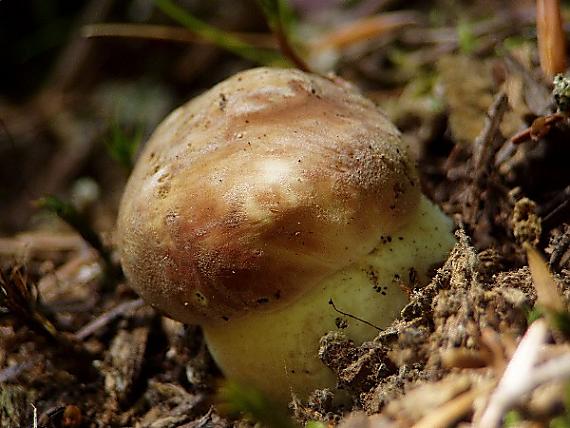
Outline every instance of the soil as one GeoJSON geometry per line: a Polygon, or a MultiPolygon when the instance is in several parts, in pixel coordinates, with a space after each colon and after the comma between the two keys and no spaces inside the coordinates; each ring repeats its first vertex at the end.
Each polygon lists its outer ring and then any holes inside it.
{"type": "MultiPolygon", "coordinates": [[[[6,47],[6,76],[0,84],[0,379],[0,427],[243,427],[256,425],[359,428],[369,427],[510,426],[570,427],[568,390],[570,347],[570,172],[570,121],[552,96],[552,79],[543,77],[535,33],[534,2],[356,2],[350,7],[333,3],[325,14],[315,2],[295,0],[300,23],[294,31],[331,32],[338,23],[358,23],[372,13],[397,14],[399,25],[379,27],[373,37],[359,38],[357,31],[333,53],[317,47],[303,51],[311,68],[334,56],[328,68],[357,85],[387,113],[403,133],[403,142],[417,159],[424,192],[455,221],[457,244],[447,260],[434,270],[430,284],[407,290],[411,299],[397,320],[370,342],[355,345],[338,332],[328,333],[320,342],[319,358],[337,375],[339,387],[350,393],[351,407],[335,407],[332,392],[318,389],[306,402],[293,397],[287,417],[253,393],[239,390],[232,396],[216,393],[224,379],[210,357],[198,327],[184,325],[160,315],[133,292],[121,274],[113,234],[117,209],[136,147],[172,108],[235,72],[256,65],[210,44],[176,41],[172,26],[159,41],[149,39],[149,24],[174,26],[149,2],[82,2],[70,7],[48,0],[42,14],[36,8],[26,19],[46,32],[53,23],[54,48],[43,46],[39,35],[7,23],[24,19],[26,9],[15,2],[0,3],[0,33],[20,48],[6,47]],[[81,38],[79,29],[90,23],[131,21],[138,24],[131,37],[81,38]],[[553,368],[548,377],[540,372],[549,362],[553,368]],[[517,392],[513,400],[506,386],[517,392]],[[526,352],[528,364],[519,362],[526,352]]],[[[251,1],[218,0],[214,2],[187,2],[188,11],[226,30],[252,34],[253,41],[274,46],[262,15],[251,1]]]]}

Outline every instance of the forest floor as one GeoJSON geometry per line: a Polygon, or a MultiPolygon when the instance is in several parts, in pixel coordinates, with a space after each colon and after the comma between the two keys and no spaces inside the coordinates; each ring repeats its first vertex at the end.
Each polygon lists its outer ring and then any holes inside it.
{"type": "MultiPolygon", "coordinates": [[[[238,71],[258,65],[198,39],[161,13],[151,2],[83,1],[70,8],[52,0],[25,17],[31,29],[19,29],[27,2],[0,2],[0,39],[15,42],[4,48],[6,75],[0,87],[0,427],[137,427],[170,428],[249,426],[339,426],[344,428],[477,426],[570,427],[570,169],[570,122],[560,97],[553,97],[553,82],[540,67],[535,2],[406,2],[358,1],[349,3],[296,0],[298,19],[293,35],[306,40],[303,55],[313,69],[332,71],[355,84],[384,110],[402,132],[404,142],[419,164],[423,191],[454,220],[458,244],[427,285],[410,291],[410,301],[394,324],[362,346],[344,340],[322,341],[321,359],[337,374],[339,385],[352,394],[353,408],[335,408],[329,391],[316,391],[307,402],[292,399],[289,416],[282,416],[267,402],[242,390],[222,399],[216,392],[223,378],[207,352],[199,327],[187,326],[160,315],[132,291],[121,274],[113,238],[118,203],[139,145],[172,108],[238,71]],[[223,399],[242,412],[242,418],[218,412],[223,399]]],[[[274,48],[275,43],[253,1],[218,0],[213,2],[186,1],[187,10],[216,26],[239,34],[256,46],[274,48]]]]}

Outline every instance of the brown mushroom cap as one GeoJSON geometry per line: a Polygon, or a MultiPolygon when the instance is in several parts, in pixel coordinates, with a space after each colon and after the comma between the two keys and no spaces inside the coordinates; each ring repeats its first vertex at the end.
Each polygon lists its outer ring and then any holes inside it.
{"type": "Polygon", "coordinates": [[[375,248],[383,235],[389,235],[406,223],[418,204],[420,193],[414,166],[402,150],[398,131],[372,103],[347,84],[289,69],[258,68],[237,74],[174,111],[159,127],[148,142],[130,178],[121,204],[118,225],[118,237],[124,271],[133,286],[145,299],[176,319],[190,323],[220,321],[234,318],[253,310],[274,308],[291,303],[325,277],[354,262],[375,248]]]}

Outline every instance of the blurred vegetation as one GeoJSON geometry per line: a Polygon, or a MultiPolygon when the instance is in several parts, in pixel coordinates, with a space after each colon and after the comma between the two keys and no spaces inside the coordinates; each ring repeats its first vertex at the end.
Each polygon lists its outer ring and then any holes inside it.
{"type": "Polygon", "coordinates": [[[220,411],[234,417],[244,417],[253,422],[260,423],[262,426],[274,428],[295,428],[295,426],[285,411],[286,410],[279,407],[257,390],[253,388],[231,381],[226,381],[219,390],[217,398],[220,411]]]}
{"type": "Polygon", "coordinates": [[[68,42],[70,35],[77,29],[77,17],[83,9],[89,2],[85,0],[69,1],[47,0],[23,0],[19,1],[0,1],[0,52],[2,52],[2,65],[0,73],[0,95],[15,98],[20,98],[31,95],[43,85],[50,69],[56,60],[58,51],[68,42]]]}
{"type": "Polygon", "coordinates": [[[261,65],[266,65],[283,66],[287,64],[280,54],[274,51],[257,48],[245,42],[239,38],[208,24],[189,13],[183,8],[178,6],[170,0],[155,0],[156,5],[167,15],[172,18],[203,39],[211,42],[217,46],[261,65]]]}

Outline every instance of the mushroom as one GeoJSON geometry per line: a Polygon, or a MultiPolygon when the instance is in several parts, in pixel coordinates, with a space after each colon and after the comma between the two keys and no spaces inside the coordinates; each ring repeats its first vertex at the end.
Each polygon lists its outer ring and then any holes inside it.
{"type": "Polygon", "coordinates": [[[430,268],[443,260],[454,243],[451,221],[420,192],[416,169],[402,146],[399,131],[374,105],[346,81],[325,78],[291,69],[257,68],[233,76],[169,114],[149,140],[131,175],[121,202],[118,223],[118,241],[123,269],[131,285],[149,303],[180,322],[202,325],[211,355],[228,378],[254,386],[276,400],[287,402],[293,393],[304,399],[314,388],[335,387],[335,376],[318,358],[319,339],[342,323],[343,333],[357,343],[372,339],[378,330],[391,324],[408,300],[406,290],[415,281],[426,282],[430,268]],[[339,311],[355,316],[344,317],[339,311]]]}

